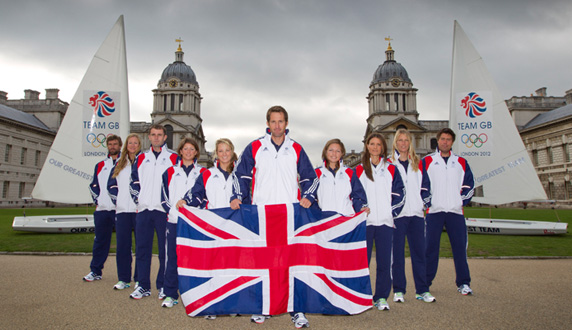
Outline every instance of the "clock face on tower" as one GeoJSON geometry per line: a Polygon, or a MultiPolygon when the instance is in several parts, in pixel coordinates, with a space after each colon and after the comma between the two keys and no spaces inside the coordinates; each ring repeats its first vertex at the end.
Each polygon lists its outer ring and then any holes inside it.
{"type": "Polygon", "coordinates": [[[177,80],[173,80],[175,79],[169,81],[169,86],[173,88],[177,86],[178,85],[177,80]]]}
{"type": "Polygon", "coordinates": [[[397,78],[393,78],[391,81],[392,86],[394,87],[398,87],[400,84],[400,80],[397,78]]]}

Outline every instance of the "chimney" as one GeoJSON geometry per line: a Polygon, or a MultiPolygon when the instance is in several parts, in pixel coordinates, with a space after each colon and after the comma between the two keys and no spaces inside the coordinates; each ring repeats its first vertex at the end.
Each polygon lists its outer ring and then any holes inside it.
{"type": "Polygon", "coordinates": [[[4,91],[0,91],[0,104],[2,104],[6,103],[7,99],[7,95],[8,93],[4,91]]]}
{"type": "Polygon", "coordinates": [[[548,89],[545,87],[541,87],[543,88],[540,88],[535,91],[536,95],[536,96],[545,97],[547,96],[546,90],[548,89]]]}
{"type": "Polygon", "coordinates": [[[46,89],[46,100],[51,99],[58,99],[58,97],[59,89],[55,88],[50,88],[52,89],[46,89]]]}
{"type": "Polygon", "coordinates": [[[25,92],[25,100],[39,100],[39,96],[40,92],[28,89],[27,89],[23,92],[25,92]]]}
{"type": "Polygon", "coordinates": [[[569,90],[565,92],[566,104],[569,105],[567,104],[572,104],[572,89],[569,90]]]}

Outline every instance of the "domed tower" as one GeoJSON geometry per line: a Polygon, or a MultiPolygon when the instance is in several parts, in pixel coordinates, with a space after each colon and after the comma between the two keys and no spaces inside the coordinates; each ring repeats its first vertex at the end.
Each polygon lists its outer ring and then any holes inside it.
{"type": "Polygon", "coordinates": [[[418,115],[416,101],[416,95],[417,89],[413,88],[413,84],[404,67],[394,59],[394,51],[391,46],[390,41],[393,39],[385,38],[389,43],[386,52],[386,61],[378,67],[374,74],[369,87],[370,91],[367,97],[369,108],[369,115],[367,119],[367,123],[366,136],[373,131],[380,132],[394,132],[398,128],[404,127],[408,129],[418,125],[418,115]]]}
{"type": "Polygon", "coordinates": [[[200,159],[201,163],[206,163],[209,158],[205,149],[205,140],[202,128],[201,109],[201,96],[199,92],[199,85],[197,81],[196,76],[192,68],[183,61],[183,52],[180,44],[183,40],[177,39],[179,46],[175,53],[175,61],[167,66],[163,71],[160,79],[157,85],[157,89],[153,89],[154,96],[153,111],[151,115],[153,123],[161,124],[166,128],[168,137],[167,142],[168,147],[175,150],[183,137],[191,137],[199,144],[201,155],[200,159]]]}

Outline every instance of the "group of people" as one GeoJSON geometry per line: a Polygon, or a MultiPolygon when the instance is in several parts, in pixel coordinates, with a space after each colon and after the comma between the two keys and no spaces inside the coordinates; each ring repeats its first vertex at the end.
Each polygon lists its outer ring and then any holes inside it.
{"type": "MultiPolygon", "coordinates": [[[[437,273],[441,233],[445,226],[451,243],[456,273],[456,287],[462,295],[472,294],[466,253],[467,231],[462,209],[472,198],[474,182],[471,170],[466,160],[450,151],[456,134],[446,127],[437,134],[438,149],[420,160],[414,149],[411,133],[404,129],[397,130],[390,150],[383,135],[374,132],[365,139],[362,163],[353,170],[343,164],[344,144],[338,138],[328,141],[322,151],[323,164],[315,170],[301,145],[290,138],[288,128],[288,113],[282,106],[273,106],[266,113],[267,133],[250,143],[238,159],[230,139],[216,140],[216,161],[213,167],[206,169],[198,165],[199,147],[194,140],[184,137],[175,153],[166,148],[166,131],[161,125],[152,125],[149,131],[150,149],[140,154],[141,142],[135,133],[130,135],[120,154],[121,138],[111,135],[107,140],[109,157],[96,165],[94,179],[90,186],[96,209],[94,216],[96,230],[90,273],[84,277],[85,281],[99,280],[108,253],[113,226],[117,233],[117,268],[119,282],[113,287],[118,290],[130,287],[132,271],[132,249],[131,232],[136,231],[136,261],[133,276],[136,286],[130,297],[138,300],[151,294],[150,273],[153,234],[157,233],[160,265],[155,284],[163,307],[171,307],[178,303],[178,285],[176,244],[178,209],[184,206],[213,209],[229,207],[236,210],[243,204],[266,205],[270,204],[297,203],[306,209],[316,203],[324,211],[333,211],[345,215],[367,212],[366,229],[367,257],[370,261],[374,246],[377,265],[373,304],[378,310],[389,310],[388,298],[393,287],[393,302],[402,303],[406,292],[405,259],[405,239],[409,243],[416,299],[426,302],[435,302],[429,288],[437,273]]],[[[309,327],[304,311],[294,311],[290,314],[296,328],[309,327]]],[[[252,315],[251,322],[263,323],[269,315],[252,315]]]]}

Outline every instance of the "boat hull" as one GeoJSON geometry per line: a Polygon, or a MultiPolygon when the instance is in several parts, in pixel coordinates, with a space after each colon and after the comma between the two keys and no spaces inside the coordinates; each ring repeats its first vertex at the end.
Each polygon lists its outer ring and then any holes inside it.
{"type": "Polygon", "coordinates": [[[13,223],[13,230],[18,231],[38,232],[47,233],[93,233],[95,229],[93,215],[50,215],[48,216],[27,216],[15,217],[13,223]]]}
{"type": "Polygon", "coordinates": [[[478,218],[466,218],[467,232],[473,234],[511,235],[540,235],[544,236],[551,235],[561,235],[567,233],[567,223],[561,222],[532,221],[520,220],[492,219],[478,218]]]}

